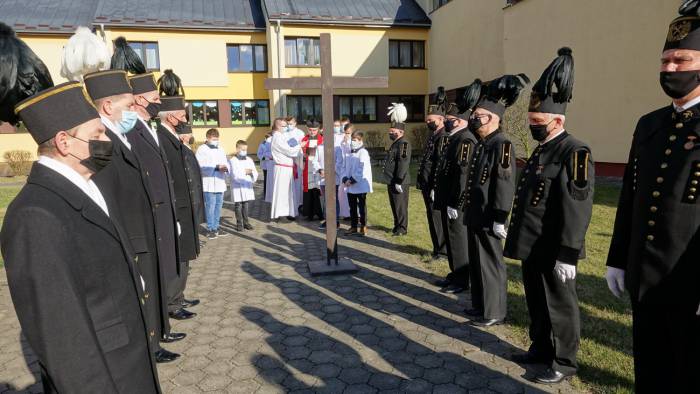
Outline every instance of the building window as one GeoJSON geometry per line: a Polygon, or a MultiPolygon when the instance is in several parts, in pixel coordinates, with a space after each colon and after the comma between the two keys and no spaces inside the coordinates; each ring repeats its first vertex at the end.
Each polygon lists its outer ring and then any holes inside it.
{"type": "Polygon", "coordinates": [[[267,72],[267,49],[266,45],[227,45],[228,69],[229,72],[267,72]]]}
{"type": "Polygon", "coordinates": [[[432,5],[433,5],[432,9],[433,11],[441,7],[451,1],[452,0],[432,0],[432,5]]]}
{"type": "Polygon", "coordinates": [[[317,38],[285,38],[285,44],[286,66],[320,66],[320,40],[317,38]]]}
{"type": "Polygon", "coordinates": [[[408,116],[407,118],[407,122],[421,122],[425,121],[425,97],[421,95],[414,95],[412,96],[389,96],[388,98],[390,103],[403,103],[406,107],[408,116]]]}
{"type": "Polygon", "coordinates": [[[189,101],[189,116],[192,126],[197,127],[219,126],[219,118],[218,101],[189,101]]]}
{"type": "Polygon", "coordinates": [[[145,66],[147,70],[160,70],[158,43],[154,42],[129,42],[129,46],[136,52],[145,66]]]}
{"type": "Polygon", "coordinates": [[[377,122],[377,108],[376,104],[377,100],[375,96],[340,96],[339,101],[340,117],[348,117],[353,123],[362,123],[377,122]]]}
{"type": "Polygon", "coordinates": [[[420,69],[425,67],[425,58],[424,60],[425,45],[424,41],[415,41],[389,40],[389,62],[390,68],[416,68],[420,69]]]}
{"type": "Polygon", "coordinates": [[[233,126],[264,126],[270,124],[269,100],[233,100],[230,102],[231,108],[231,117],[233,126]]]}
{"type": "Polygon", "coordinates": [[[295,117],[299,123],[305,122],[310,119],[315,119],[320,120],[322,117],[322,103],[321,96],[297,96],[287,95],[287,115],[295,117]]]}

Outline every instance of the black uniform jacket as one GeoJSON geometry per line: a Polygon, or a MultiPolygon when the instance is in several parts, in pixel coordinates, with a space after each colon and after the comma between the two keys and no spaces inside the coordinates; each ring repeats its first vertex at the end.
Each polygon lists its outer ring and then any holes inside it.
{"type": "MultiPolygon", "coordinates": [[[[113,217],[113,220],[119,221],[128,236],[130,244],[138,259],[137,263],[146,283],[147,305],[149,309],[149,329],[155,329],[154,324],[168,323],[167,300],[167,293],[164,286],[165,277],[158,265],[157,240],[154,214],[151,204],[152,198],[145,170],[141,168],[139,159],[123,142],[114,132],[108,129],[106,133],[113,143],[113,155],[110,164],[104,169],[92,177],[93,181],[97,184],[102,192],[112,197],[121,213],[120,217],[113,217]],[[154,296],[157,291],[161,291],[161,297],[154,296]]],[[[168,327],[160,327],[161,330],[168,327]]]]}
{"type": "Polygon", "coordinates": [[[411,158],[411,147],[410,143],[405,137],[401,137],[393,142],[387,153],[382,172],[385,184],[396,185],[410,184],[410,178],[409,169],[411,158]]]}
{"type": "Polygon", "coordinates": [[[673,271],[680,261],[696,264],[700,261],[700,251],[698,231],[700,224],[700,206],[698,202],[700,183],[700,107],[696,106],[679,114],[669,106],[643,116],[639,121],[634,134],[628,162],[625,171],[607,265],[626,270],[626,285],[632,297],[641,299],[647,290],[656,286],[673,271]]]}
{"type": "MultiPolygon", "coordinates": [[[[39,163],[35,163],[25,186],[8,208],[0,238],[11,295],[23,332],[41,364],[43,378],[53,392],[68,393],[154,393],[160,392],[155,362],[148,347],[149,340],[144,321],[143,296],[139,276],[132,265],[135,256],[129,247],[126,235],[88,196],[63,176],[39,163]]],[[[119,216],[119,210],[108,202],[110,216],[119,216]]]]}
{"type": "Polygon", "coordinates": [[[186,146],[183,150],[187,163],[188,179],[190,186],[190,197],[194,211],[195,227],[200,224],[206,222],[204,207],[204,200],[202,179],[201,168],[194,152],[186,146]]]}
{"type": "Polygon", "coordinates": [[[466,192],[458,202],[464,205],[469,225],[475,229],[480,228],[491,230],[495,222],[505,224],[512,205],[515,189],[516,167],[516,155],[513,145],[501,130],[497,130],[483,139],[478,136],[469,168],[469,173],[466,192]]]}
{"type": "MultiPolygon", "coordinates": [[[[188,261],[196,259],[199,253],[198,226],[196,225],[195,212],[192,204],[191,195],[191,177],[194,173],[186,159],[186,152],[184,151],[189,149],[183,145],[180,140],[162,125],[159,124],[157,132],[163,149],[167,155],[173,182],[176,206],[176,217],[181,227],[181,233],[179,237],[179,255],[180,261],[188,261]]],[[[196,176],[201,177],[201,173],[196,176]]]]}
{"type": "Polygon", "coordinates": [[[161,269],[168,283],[177,277],[177,264],[178,242],[175,209],[175,198],[172,179],[166,154],[154,139],[150,132],[141,121],[137,121],[136,125],[126,136],[132,147],[132,152],[137,156],[150,193],[151,205],[154,215],[156,232],[158,236],[157,252],[161,269]]]}
{"type": "Polygon", "coordinates": [[[541,252],[551,251],[551,259],[542,262],[554,265],[555,260],[574,265],[585,256],[585,237],[592,214],[594,187],[594,163],[588,146],[565,131],[552,140],[536,148],[521,173],[517,188],[504,255],[512,259],[528,260],[534,247],[541,252]]]}
{"type": "Polygon", "coordinates": [[[433,182],[438,161],[439,161],[439,142],[445,134],[445,129],[441,128],[429,136],[423,156],[421,160],[417,176],[416,183],[419,190],[427,191],[429,192],[433,187],[433,182]]]}
{"type": "Polygon", "coordinates": [[[470,168],[471,160],[477,140],[474,134],[466,128],[456,132],[450,137],[446,148],[444,154],[445,163],[443,176],[444,186],[440,191],[441,197],[445,207],[450,207],[464,212],[466,204],[466,197],[470,168]]]}

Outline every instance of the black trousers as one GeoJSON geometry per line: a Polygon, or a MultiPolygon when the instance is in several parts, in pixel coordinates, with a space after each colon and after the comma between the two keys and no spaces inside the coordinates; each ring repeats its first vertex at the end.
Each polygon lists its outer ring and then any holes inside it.
{"type": "Polygon", "coordinates": [[[503,250],[502,241],[488,230],[480,228],[474,229],[470,226],[467,230],[468,236],[469,265],[471,269],[471,283],[472,307],[484,311],[483,317],[487,319],[504,319],[507,312],[507,273],[505,264],[503,260],[503,250]]]}
{"type": "Polygon", "coordinates": [[[347,193],[351,217],[351,228],[365,227],[367,222],[366,221],[366,193],[358,194],[347,193]]]}
{"type": "Polygon", "coordinates": [[[700,277],[700,267],[697,253],[686,252],[685,256],[677,263],[672,272],[663,279],[661,283],[648,290],[640,300],[632,294],[634,356],[635,368],[635,392],[640,393],[700,393],[700,380],[697,375],[700,369],[700,316],[696,315],[700,301],[700,287],[697,282],[700,277]]]}
{"type": "Polygon", "coordinates": [[[265,199],[266,193],[267,184],[266,179],[267,181],[267,176],[268,170],[262,170],[263,172],[263,200],[265,199]]]}
{"type": "Polygon", "coordinates": [[[249,224],[249,219],[248,215],[249,207],[249,201],[245,201],[241,202],[234,202],[234,209],[236,220],[238,225],[244,225],[249,224]]]}
{"type": "Polygon", "coordinates": [[[529,329],[529,333],[532,343],[529,349],[529,353],[551,361],[551,368],[564,374],[574,374],[578,368],[576,357],[580,342],[580,316],[575,280],[567,280],[565,284],[556,276],[553,270],[556,262],[556,257],[539,257],[534,253],[529,259],[522,262],[522,271],[526,300],[531,321],[529,329]]]}
{"type": "Polygon", "coordinates": [[[316,215],[319,219],[323,220],[323,209],[321,201],[320,189],[316,188],[317,189],[310,189],[306,192],[303,193],[303,215],[307,217],[311,221],[316,215]]]}
{"type": "Polygon", "coordinates": [[[430,190],[422,190],[422,195],[426,209],[426,213],[429,230],[433,247],[433,254],[438,254],[447,255],[447,249],[444,229],[443,231],[442,215],[440,210],[433,207],[433,202],[430,197],[430,190]]]}
{"type": "Polygon", "coordinates": [[[441,225],[445,230],[445,248],[447,252],[448,259],[451,272],[447,275],[447,279],[453,284],[468,287],[470,286],[470,273],[467,226],[464,223],[464,216],[463,212],[459,212],[459,216],[454,220],[450,220],[447,214],[447,209],[441,210],[441,225]]]}
{"type": "Polygon", "coordinates": [[[181,308],[184,301],[184,292],[186,287],[190,266],[189,261],[183,261],[178,263],[179,267],[179,271],[177,279],[172,282],[172,286],[169,286],[168,291],[169,300],[168,309],[169,312],[173,312],[181,308]]]}
{"type": "Polygon", "coordinates": [[[408,226],[408,205],[410,190],[409,185],[402,185],[403,191],[402,193],[398,193],[395,188],[394,184],[387,185],[390,204],[394,220],[394,225],[393,232],[402,231],[407,232],[408,226]]]}

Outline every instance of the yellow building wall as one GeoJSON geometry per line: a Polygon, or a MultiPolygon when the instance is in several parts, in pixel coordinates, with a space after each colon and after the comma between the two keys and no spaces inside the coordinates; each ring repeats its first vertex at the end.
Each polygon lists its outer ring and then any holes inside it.
{"type": "MultiPolygon", "coordinates": [[[[273,24],[268,29],[269,40],[270,74],[274,77],[320,77],[320,67],[287,67],[285,62],[284,37],[319,37],[321,33],[331,33],[332,63],[334,76],[389,76],[389,89],[338,89],[333,92],[337,95],[427,95],[428,79],[428,70],[431,66],[428,55],[430,48],[428,29],[395,27],[394,28],[330,26],[281,25],[277,34],[277,26],[273,24]],[[389,69],[389,39],[414,40],[425,41],[425,57],[426,69],[413,69],[405,70],[389,69]],[[280,44],[281,61],[278,65],[278,39],[280,44]]],[[[284,114],[284,95],[320,95],[320,90],[300,90],[271,91],[274,107],[278,114],[284,114]]]]}
{"type": "MultiPolygon", "coordinates": [[[[122,35],[129,41],[143,41],[158,42],[161,71],[171,68],[182,80],[187,100],[230,100],[234,99],[249,100],[256,99],[265,100],[269,98],[268,92],[264,87],[264,81],[269,73],[228,73],[226,44],[267,44],[266,32],[210,32],[153,30],[107,29],[106,34],[108,39],[113,40],[122,35]]],[[[234,153],[237,140],[246,140],[251,147],[256,149],[270,127],[216,127],[220,132],[221,147],[228,153],[234,153]]],[[[206,131],[211,127],[194,127],[195,140],[204,141],[206,131]]],[[[156,72],[157,77],[161,74],[156,72]]]]}
{"type": "MultiPolygon", "coordinates": [[[[430,30],[429,72],[430,76],[429,91],[434,93],[439,85],[449,90],[469,85],[475,78],[490,80],[503,74],[504,68],[503,53],[504,33],[503,6],[506,0],[453,0],[429,14],[433,23],[430,30]]],[[[539,31],[538,26],[528,26],[528,29],[539,31]]]]}
{"type": "Polygon", "coordinates": [[[576,82],[572,101],[567,112],[567,129],[591,145],[595,161],[621,163],[627,162],[632,133],[640,116],[670,102],[659,86],[658,77],[660,58],[669,23],[677,14],[677,3],[664,0],[648,0],[632,2],[628,0],[526,0],[504,10],[505,29],[504,40],[505,69],[507,73],[525,72],[535,81],[555,56],[559,47],[568,46],[573,49],[576,82]]]}

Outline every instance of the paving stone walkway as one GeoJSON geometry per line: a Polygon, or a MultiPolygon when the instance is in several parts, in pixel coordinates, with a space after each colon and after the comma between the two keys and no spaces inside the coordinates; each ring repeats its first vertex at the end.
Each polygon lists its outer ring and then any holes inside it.
{"type": "MultiPolygon", "coordinates": [[[[193,263],[186,296],[200,298],[203,304],[190,309],[199,314],[193,320],[173,323],[173,331],[189,333],[187,339],[165,347],[184,356],[173,363],[159,365],[159,375],[164,393],[273,393],[290,392],[355,393],[395,392],[418,393],[519,393],[574,392],[568,384],[552,388],[533,384],[525,380],[538,369],[525,370],[507,359],[517,349],[508,343],[505,328],[482,330],[470,328],[461,312],[469,303],[468,298],[441,294],[429,283],[436,278],[421,269],[415,257],[397,251],[389,240],[375,232],[365,239],[340,237],[341,254],[352,258],[360,267],[360,273],[350,276],[310,278],[305,262],[326,257],[324,235],[314,224],[302,222],[274,224],[267,221],[269,209],[264,203],[256,203],[251,209],[255,230],[238,233],[233,230],[233,212],[225,206],[223,224],[233,235],[206,242],[200,259],[193,263]]],[[[9,294],[4,270],[0,272],[0,392],[42,392],[36,382],[37,362],[22,337],[9,294]]]]}

